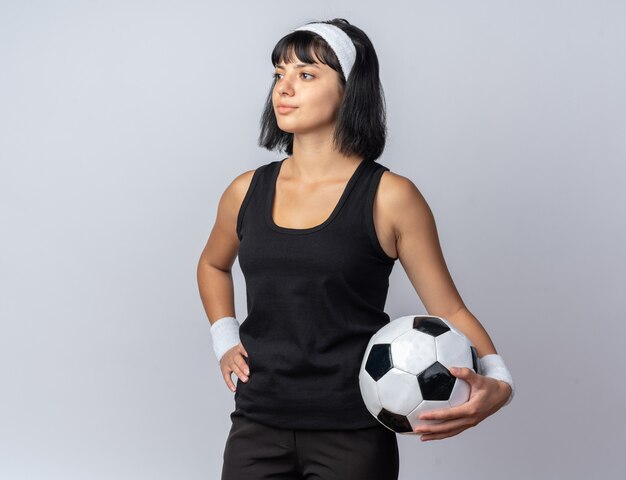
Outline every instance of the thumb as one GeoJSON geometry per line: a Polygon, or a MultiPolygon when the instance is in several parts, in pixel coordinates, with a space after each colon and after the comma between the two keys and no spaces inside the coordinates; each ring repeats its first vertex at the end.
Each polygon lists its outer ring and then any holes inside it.
{"type": "Polygon", "coordinates": [[[463,379],[469,382],[475,380],[476,374],[473,370],[466,367],[451,367],[449,370],[455,377],[463,379]]]}

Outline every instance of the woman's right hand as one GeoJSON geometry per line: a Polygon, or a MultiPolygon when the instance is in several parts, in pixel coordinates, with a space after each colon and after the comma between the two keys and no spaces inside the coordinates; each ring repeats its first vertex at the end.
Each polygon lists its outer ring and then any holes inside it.
{"type": "Polygon", "coordinates": [[[241,342],[236,345],[224,353],[224,354],[220,360],[220,368],[227,386],[234,392],[236,391],[236,387],[231,378],[232,373],[236,374],[238,378],[245,382],[248,380],[250,373],[247,362],[244,357],[248,358],[248,354],[241,342]]]}

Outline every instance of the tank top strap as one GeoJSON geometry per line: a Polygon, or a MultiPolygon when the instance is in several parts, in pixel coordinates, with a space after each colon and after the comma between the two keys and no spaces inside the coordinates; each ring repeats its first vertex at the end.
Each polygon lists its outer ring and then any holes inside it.
{"type": "Polygon", "coordinates": [[[250,227],[257,228],[259,222],[263,219],[265,202],[270,193],[271,181],[276,168],[278,168],[280,161],[272,161],[256,168],[253,174],[250,184],[240,207],[238,214],[236,227],[237,235],[240,241],[246,228],[243,227],[251,223],[250,227]]]}
{"type": "Polygon", "coordinates": [[[351,192],[348,200],[344,206],[340,222],[344,228],[353,232],[369,237],[369,242],[375,253],[384,263],[393,264],[396,259],[387,255],[380,244],[375,228],[374,219],[374,202],[380,180],[384,172],[389,170],[389,168],[375,161],[368,161],[368,165],[363,170],[358,180],[355,184],[351,192]]]}
{"type": "Polygon", "coordinates": [[[380,176],[384,170],[388,170],[388,168],[376,162],[369,160],[362,160],[365,164],[361,170],[349,193],[344,209],[350,212],[350,217],[358,216],[357,210],[367,208],[368,201],[373,200],[373,196],[376,190],[376,185],[380,176]]]}
{"type": "Polygon", "coordinates": [[[374,161],[364,160],[367,164],[359,176],[350,193],[350,197],[349,206],[353,213],[358,209],[369,209],[373,202],[374,198],[380,178],[384,172],[389,170],[386,166],[374,161]]]}

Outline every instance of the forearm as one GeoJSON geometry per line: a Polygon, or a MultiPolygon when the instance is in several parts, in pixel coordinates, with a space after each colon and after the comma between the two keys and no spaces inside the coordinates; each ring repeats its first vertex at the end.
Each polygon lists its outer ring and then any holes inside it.
{"type": "Polygon", "coordinates": [[[203,306],[211,325],[217,320],[226,316],[235,317],[234,294],[234,289],[231,271],[223,271],[201,260],[198,265],[197,272],[197,279],[199,291],[203,306]]]}
{"type": "Polygon", "coordinates": [[[475,347],[479,358],[489,354],[497,354],[496,348],[489,335],[480,322],[465,306],[452,315],[446,317],[452,324],[466,336],[475,347]]]}
{"type": "Polygon", "coordinates": [[[470,311],[465,306],[453,315],[446,318],[465,335],[475,347],[480,360],[481,367],[483,375],[500,380],[499,387],[505,391],[508,396],[505,405],[510,403],[514,396],[514,385],[512,377],[501,356],[497,354],[495,347],[488,334],[482,325],[470,311]]]}

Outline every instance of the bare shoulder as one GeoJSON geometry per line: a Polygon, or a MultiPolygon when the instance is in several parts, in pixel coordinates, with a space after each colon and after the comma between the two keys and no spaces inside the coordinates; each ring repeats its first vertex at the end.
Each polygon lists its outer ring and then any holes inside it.
{"type": "Polygon", "coordinates": [[[223,192],[218,203],[216,219],[215,218],[214,232],[215,236],[228,239],[229,242],[238,243],[236,232],[237,217],[247,191],[251,183],[255,170],[248,170],[236,176],[228,185],[223,192]]]}
{"type": "Polygon", "coordinates": [[[253,169],[244,172],[238,175],[234,178],[230,184],[227,189],[233,197],[234,203],[240,206],[249,188],[254,174],[257,169],[253,169]]]}
{"type": "Polygon", "coordinates": [[[254,174],[255,170],[249,170],[238,175],[231,181],[222,194],[219,200],[214,224],[206,244],[202,252],[200,260],[225,271],[230,269],[237,255],[239,243],[236,230],[238,213],[254,174]]]}
{"type": "Polygon", "coordinates": [[[422,197],[421,193],[413,181],[406,177],[391,171],[385,171],[382,175],[379,188],[380,194],[390,201],[400,202],[410,200],[410,197],[422,197]]]}
{"type": "Polygon", "coordinates": [[[236,176],[225,189],[219,202],[225,206],[230,217],[236,219],[237,215],[249,188],[254,174],[256,170],[252,169],[244,172],[236,176]]]}
{"type": "Polygon", "coordinates": [[[430,209],[423,195],[413,181],[406,177],[390,171],[385,171],[381,177],[376,200],[377,206],[388,223],[391,225],[397,236],[405,229],[427,219],[431,214],[430,209]]]}

